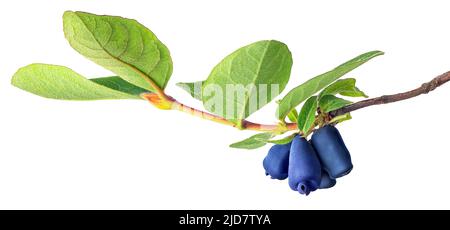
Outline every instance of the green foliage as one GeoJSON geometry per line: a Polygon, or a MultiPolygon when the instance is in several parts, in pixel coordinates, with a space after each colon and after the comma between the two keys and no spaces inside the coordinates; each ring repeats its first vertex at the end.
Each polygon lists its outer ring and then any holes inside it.
{"type": "Polygon", "coordinates": [[[327,95],[335,95],[339,94],[344,96],[355,97],[368,97],[367,95],[356,87],[356,79],[352,78],[347,78],[349,79],[345,79],[339,80],[335,82],[327,87],[321,92],[319,97],[321,97],[327,95]]]}
{"type": "Polygon", "coordinates": [[[20,68],[14,75],[11,82],[13,85],[24,90],[43,97],[56,99],[69,100],[90,100],[113,99],[139,99],[139,97],[135,94],[120,90],[117,90],[112,87],[102,85],[87,79],[67,67],[43,64],[33,64],[20,68]]]}
{"type": "Polygon", "coordinates": [[[303,132],[305,134],[307,134],[310,129],[314,124],[316,112],[318,107],[318,98],[317,96],[313,96],[306,100],[303,106],[300,111],[298,119],[298,126],[299,130],[303,132]]]}
{"type": "Polygon", "coordinates": [[[339,123],[352,119],[351,114],[349,113],[347,113],[345,114],[334,117],[332,120],[331,119],[329,123],[339,123]]]}
{"type": "Polygon", "coordinates": [[[198,81],[196,82],[190,82],[186,83],[180,82],[176,84],[178,86],[187,92],[194,98],[200,100],[202,100],[202,86],[204,82],[205,81],[198,81]]]}
{"type": "Polygon", "coordinates": [[[281,145],[290,143],[294,138],[296,134],[291,134],[293,135],[290,135],[280,139],[276,139],[275,140],[273,139],[265,141],[268,143],[278,144],[282,144],[281,145]]]}
{"type": "MultiPolygon", "coordinates": [[[[11,82],[14,86],[43,97],[68,100],[135,99],[141,99],[140,94],[158,90],[157,94],[147,94],[154,104],[160,103],[170,105],[175,102],[163,92],[172,74],[172,62],[168,48],[148,29],[134,20],[115,16],[97,15],[81,12],[66,11],[63,16],[64,33],[71,46],[82,55],[116,74],[118,76],[88,79],[66,67],[46,64],[33,64],[20,68],[14,75],[11,82]]],[[[284,43],[273,40],[263,40],[244,46],[227,56],[215,66],[206,80],[197,82],[177,83],[177,85],[186,91],[194,98],[202,101],[205,109],[224,118],[239,128],[243,128],[242,121],[271,101],[283,91],[289,80],[293,62],[291,53],[284,43]]],[[[353,58],[332,70],[315,77],[294,88],[278,102],[277,117],[284,122],[286,117],[292,122],[297,123],[299,130],[306,134],[315,125],[317,108],[326,113],[353,103],[335,96],[367,97],[367,95],[356,87],[356,80],[352,78],[339,80],[342,76],[373,58],[384,53],[380,51],[372,51],[353,58]],[[295,108],[303,102],[304,103],[299,113],[295,108]]],[[[296,134],[290,135],[280,139],[271,139],[287,130],[259,133],[229,146],[234,148],[253,149],[261,147],[267,143],[282,144],[290,143],[296,134]]],[[[329,123],[338,123],[352,118],[348,113],[333,118],[329,123]]],[[[324,123],[320,119],[318,124],[324,123]]]]}
{"type": "Polygon", "coordinates": [[[345,106],[354,103],[352,102],[347,100],[331,95],[325,95],[320,99],[319,104],[321,111],[325,113],[335,110],[336,110],[345,106]]]}
{"type": "Polygon", "coordinates": [[[290,121],[294,123],[297,123],[298,121],[298,113],[296,109],[292,109],[294,110],[291,110],[287,116],[289,120],[290,121]]]}
{"type": "Polygon", "coordinates": [[[114,77],[106,77],[100,78],[88,79],[96,83],[104,86],[117,91],[120,91],[127,94],[134,95],[138,96],[143,93],[148,92],[147,90],[141,88],[129,83],[121,78],[116,76],[112,76],[114,77]]]}
{"type": "Polygon", "coordinates": [[[365,63],[371,59],[384,53],[380,51],[373,51],[361,55],[354,58],[347,62],[346,62],[332,70],[315,77],[296,87],[289,92],[280,102],[278,106],[277,113],[278,119],[283,120],[289,113],[293,109],[305,100],[347,73],[365,63]]]}
{"type": "Polygon", "coordinates": [[[274,136],[272,135],[274,134],[266,132],[268,133],[259,133],[241,141],[232,144],[229,146],[233,148],[250,149],[254,149],[259,148],[265,145],[268,141],[270,139],[274,136]]]}
{"type": "Polygon", "coordinates": [[[149,81],[155,82],[160,88],[164,89],[172,73],[172,61],[168,50],[164,44],[158,40],[156,36],[148,29],[134,20],[113,16],[101,16],[88,13],[67,11],[63,15],[64,32],[67,39],[72,47],[87,58],[113,72],[125,80],[135,85],[148,90],[153,90],[149,81]]]}
{"type": "Polygon", "coordinates": [[[280,42],[272,40],[264,40],[243,47],[237,50],[223,59],[219,64],[215,66],[208,78],[203,85],[202,98],[205,108],[209,111],[223,117],[237,124],[248,116],[268,103],[284,89],[289,79],[292,63],[291,53],[286,45],[280,42]],[[250,100],[261,97],[267,97],[266,102],[257,104],[251,106],[250,100]],[[271,89],[271,85],[278,85],[277,93],[271,89]],[[217,95],[217,87],[222,91],[224,95],[217,95]],[[234,86],[235,91],[227,89],[227,86],[234,86]],[[214,97],[221,99],[222,103],[217,103],[214,97]],[[261,88],[263,83],[267,86],[265,90],[261,88]],[[212,91],[208,91],[209,86],[212,91]],[[211,99],[214,103],[209,103],[211,99]],[[216,108],[219,106],[223,108],[216,108]]]}

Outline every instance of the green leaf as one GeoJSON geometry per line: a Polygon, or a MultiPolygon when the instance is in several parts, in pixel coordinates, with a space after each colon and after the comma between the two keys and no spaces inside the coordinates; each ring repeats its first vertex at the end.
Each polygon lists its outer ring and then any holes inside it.
{"type": "Polygon", "coordinates": [[[309,80],[293,89],[281,100],[277,110],[277,115],[278,119],[282,120],[286,117],[288,113],[302,102],[322,89],[347,73],[365,63],[371,59],[384,53],[380,51],[372,51],[358,56],[328,72],[324,73],[309,80]]]}
{"type": "Polygon", "coordinates": [[[369,96],[365,94],[365,93],[355,86],[354,89],[347,91],[340,92],[340,95],[344,96],[353,97],[363,97],[368,98],[369,96]]]}
{"type": "Polygon", "coordinates": [[[209,111],[225,118],[239,125],[242,120],[265,105],[277,96],[285,87],[289,79],[292,63],[291,53],[286,45],[278,41],[270,40],[263,40],[243,47],[237,50],[223,59],[219,64],[215,66],[202,88],[202,98],[205,108],[209,111]]]}
{"type": "Polygon", "coordinates": [[[186,83],[180,82],[176,84],[178,86],[187,92],[194,98],[200,100],[202,100],[202,83],[203,85],[204,81],[198,81],[196,82],[192,82],[186,83]]]}
{"type": "Polygon", "coordinates": [[[134,20],[113,16],[101,16],[88,13],[67,11],[63,15],[64,32],[67,39],[72,47],[81,54],[96,63],[113,72],[125,80],[144,89],[154,90],[149,81],[152,81],[162,89],[164,89],[172,73],[172,61],[167,47],[148,29],[134,20]]]}
{"type": "Polygon", "coordinates": [[[147,90],[141,88],[129,83],[121,78],[119,77],[116,76],[112,77],[106,77],[100,78],[88,79],[96,83],[104,86],[114,90],[122,92],[127,94],[134,95],[138,96],[143,93],[148,92],[147,90]]]}
{"type": "Polygon", "coordinates": [[[281,145],[290,143],[294,138],[297,134],[293,134],[291,135],[290,135],[286,137],[279,139],[275,140],[271,139],[273,140],[267,140],[266,142],[268,143],[279,144],[281,145]]]}
{"type": "Polygon", "coordinates": [[[273,134],[271,133],[259,133],[241,141],[232,144],[229,146],[233,148],[250,149],[255,149],[263,146],[268,142],[266,141],[273,137],[273,134]]]}
{"type": "Polygon", "coordinates": [[[332,120],[331,119],[329,123],[339,123],[352,119],[351,115],[349,114],[351,113],[347,113],[339,116],[334,117],[332,120]]]}
{"type": "Polygon", "coordinates": [[[294,110],[291,110],[287,116],[290,121],[294,123],[297,123],[298,121],[298,113],[296,109],[292,109],[294,110]]]}
{"type": "Polygon", "coordinates": [[[67,67],[54,65],[40,64],[33,64],[20,68],[14,75],[11,82],[14,86],[37,95],[48,98],[67,100],[90,100],[113,99],[139,99],[140,97],[112,89],[96,83],[85,78],[67,67]]]}
{"type": "Polygon", "coordinates": [[[300,111],[298,119],[298,128],[305,134],[307,134],[312,125],[314,124],[316,111],[317,111],[318,105],[317,101],[318,97],[317,96],[313,96],[306,100],[303,106],[300,111]]]}
{"type": "Polygon", "coordinates": [[[327,95],[325,96],[324,96],[320,99],[319,104],[320,107],[323,112],[327,113],[334,110],[341,108],[345,106],[353,103],[353,102],[331,95],[327,95]]]}
{"type": "Polygon", "coordinates": [[[347,78],[349,79],[345,79],[339,80],[335,82],[327,87],[321,92],[319,97],[321,97],[327,95],[335,95],[339,94],[344,96],[357,97],[368,97],[367,95],[356,87],[356,79],[352,78],[347,78]]]}

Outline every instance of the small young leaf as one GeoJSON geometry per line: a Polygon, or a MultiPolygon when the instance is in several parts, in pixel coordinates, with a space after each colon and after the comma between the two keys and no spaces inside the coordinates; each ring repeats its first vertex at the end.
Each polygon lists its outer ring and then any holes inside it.
{"type": "Polygon", "coordinates": [[[311,79],[291,90],[281,101],[278,107],[277,111],[277,115],[278,119],[282,120],[286,117],[289,112],[302,102],[322,89],[347,73],[370,60],[375,57],[384,54],[380,51],[373,51],[361,55],[348,61],[332,70],[328,72],[322,74],[311,79]]]}
{"type": "Polygon", "coordinates": [[[339,116],[337,116],[332,119],[331,119],[329,123],[339,123],[352,119],[351,115],[349,114],[351,113],[347,113],[339,116]]]}
{"type": "Polygon", "coordinates": [[[129,94],[98,84],[83,77],[69,68],[61,66],[42,64],[32,64],[21,68],[16,72],[12,78],[11,83],[15,86],[24,90],[43,97],[64,100],[90,100],[113,99],[140,99],[140,97],[135,95],[129,94]]]}
{"type": "Polygon", "coordinates": [[[267,140],[266,142],[268,143],[279,144],[281,145],[290,143],[292,141],[296,134],[291,134],[293,135],[290,135],[286,137],[279,139],[275,140],[271,139],[273,140],[267,140]]]}
{"type": "Polygon", "coordinates": [[[113,72],[125,80],[144,89],[154,90],[149,81],[153,81],[159,88],[164,89],[172,73],[172,61],[167,47],[148,29],[134,20],[113,16],[101,16],[88,13],[67,11],[63,15],[64,32],[67,39],[72,47],[81,54],[96,63],[113,72]]]}
{"type": "Polygon", "coordinates": [[[330,85],[323,90],[320,94],[319,98],[326,95],[335,95],[339,94],[344,96],[357,97],[368,97],[365,93],[361,91],[355,86],[356,82],[356,79],[352,78],[347,78],[349,79],[345,79],[339,80],[330,85]]]}
{"type": "Polygon", "coordinates": [[[191,82],[187,83],[180,82],[175,84],[187,92],[194,98],[200,100],[202,100],[202,93],[201,95],[202,89],[202,84],[205,82],[203,81],[199,81],[195,82],[191,82]]]}
{"type": "Polygon", "coordinates": [[[287,117],[288,117],[288,118],[291,122],[296,123],[298,122],[298,113],[296,109],[294,109],[290,111],[287,117]]]}
{"type": "Polygon", "coordinates": [[[317,98],[319,97],[315,96],[313,96],[306,100],[303,106],[300,111],[298,118],[298,128],[305,134],[306,134],[314,123],[315,119],[315,115],[318,107],[317,98]]]}
{"type": "Polygon", "coordinates": [[[250,149],[255,149],[261,147],[265,145],[269,139],[273,137],[273,134],[271,133],[259,133],[241,141],[232,144],[229,146],[233,148],[250,149]]]}
{"type": "Polygon", "coordinates": [[[353,102],[331,95],[327,95],[325,96],[324,96],[320,99],[319,104],[320,107],[323,112],[327,113],[334,110],[341,108],[345,106],[353,103],[353,102]]]}
{"type": "Polygon", "coordinates": [[[117,91],[120,91],[127,94],[134,95],[138,96],[143,93],[148,92],[147,90],[141,88],[129,83],[121,78],[116,76],[112,76],[114,77],[106,77],[100,78],[88,79],[96,83],[104,86],[117,91]]]}
{"type": "Polygon", "coordinates": [[[354,97],[363,97],[368,98],[368,95],[367,95],[357,87],[355,86],[352,90],[344,91],[340,92],[339,94],[343,96],[354,97]]]}
{"type": "Polygon", "coordinates": [[[205,108],[209,111],[225,118],[239,125],[242,120],[274,99],[285,87],[289,79],[292,63],[292,56],[287,46],[279,41],[269,40],[263,40],[243,47],[237,50],[223,59],[219,64],[215,66],[208,78],[204,83],[202,89],[202,98],[205,108]],[[217,95],[220,91],[221,95],[217,95]]]}

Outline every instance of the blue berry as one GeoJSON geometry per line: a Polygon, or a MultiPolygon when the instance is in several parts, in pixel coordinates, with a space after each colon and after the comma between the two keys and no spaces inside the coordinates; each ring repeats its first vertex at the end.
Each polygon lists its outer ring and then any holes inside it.
{"type": "Polygon", "coordinates": [[[322,174],[321,181],[319,187],[319,189],[325,189],[333,187],[336,183],[336,180],[330,177],[326,171],[322,170],[322,174]]]}
{"type": "Polygon", "coordinates": [[[351,160],[350,154],[344,143],[342,138],[338,130],[333,126],[327,125],[315,131],[311,138],[311,142],[319,157],[324,170],[328,173],[331,178],[338,178],[346,175],[352,170],[353,166],[351,160]]]}
{"type": "Polygon", "coordinates": [[[287,143],[289,144],[279,145],[275,145],[271,147],[267,155],[264,159],[263,162],[263,166],[266,172],[266,175],[270,175],[272,179],[285,180],[288,176],[288,168],[289,154],[291,143],[287,143]]]}
{"type": "Polygon", "coordinates": [[[311,192],[318,189],[321,181],[321,167],[320,162],[313,148],[310,144],[304,137],[297,136],[293,139],[290,150],[289,165],[288,169],[289,185],[292,190],[297,191],[302,194],[307,195],[311,192]]]}

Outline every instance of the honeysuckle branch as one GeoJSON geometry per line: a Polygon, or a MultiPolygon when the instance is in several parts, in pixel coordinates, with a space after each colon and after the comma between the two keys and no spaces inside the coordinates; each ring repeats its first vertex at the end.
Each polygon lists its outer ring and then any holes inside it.
{"type": "Polygon", "coordinates": [[[196,117],[212,121],[226,125],[234,127],[236,127],[236,125],[232,122],[222,117],[203,111],[197,109],[186,105],[175,100],[172,102],[172,106],[171,109],[181,111],[196,117]]]}
{"type": "Polygon", "coordinates": [[[386,95],[357,102],[341,108],[331,112],[330,113],[331,116],[337,116],[370,106],[375,105],[391,103],[408,99],[418,96],[422,94],[426,94],[432,91],[438,87],[449,81],[450,81],[450,71],[436,77],[430,81],[421,85],[421,86],[415,89],[406,92],[395,94],[390,95],[386,95]]]}
{"type": "MultiPolygon", "coordinates": [[[[156,88],[156,93],[145,93],[140,96],[160,109],[171,110],[177,110],[197,117],[240,129],[269,132],[282,132],[298,130],[297,123],[292,123],[266,124],[261,124],[243,120],[239,128],[235,123],[220,116],[209,113],[189,106],[184,104],[165,94],[163,90],[156,88]]],[[[395,102],[412,98],[422,94],[426,94],[447,82],[450,81],[450,71],[439,76],[415,89],[406,92],[395,94],[382,96],[357,102],[328,113],[333,117],[343,115],[350,112],[370,106],[395,102]]],[[[157,86],[153,83],[153,87],[157,86]]]]}
{"type": "Polygon", "coordinates": [[[297,124],[298,123],[288,123],[284,124],[272,125],[263,124],[255,123],[245,120],[244,119],[243,125],[245,129],[250,130],[269,131],[277,131],[282,132],[296,130],[298,129],[297,124]]]}
{"type": "MultiPolygon", "coordinates": [[[[238,128],[236,124],[222,117],[203,111],[194,108],[181,103],[175,100],[172,105],[172,109],[181,111],[197,117],[223,124],[234,127],[238,128]]],[[[294,130],[297,128],[297,124],[294,123],[286,125],[276,124],[277,125],[268,124],[264,124],[254,123],[246,120],[242,121],[240,129],[259,131],[274,132],[284,132],[290,130],[294,130]]]]}
{"type": "MultiPolygon", "coordinates": [[[[161,109],[166,109],[177,110],[191,115],[197,117],[207,120],[233,127],[238,127],[235,123],[228,120],[220,116],[213,114],[191,107],[180,102],[171,97],[166,95],[169,101],[165,101],[160,99],[159,95],[152,93],[145,93],[140,96],[157,107],[161,109]]],[[[279,124],[263,124],[255,123],[245,120],[243,120],[240,129],[260,131],[273,132],[283,132],[297,129],[297,123],[279,124]]]]}

